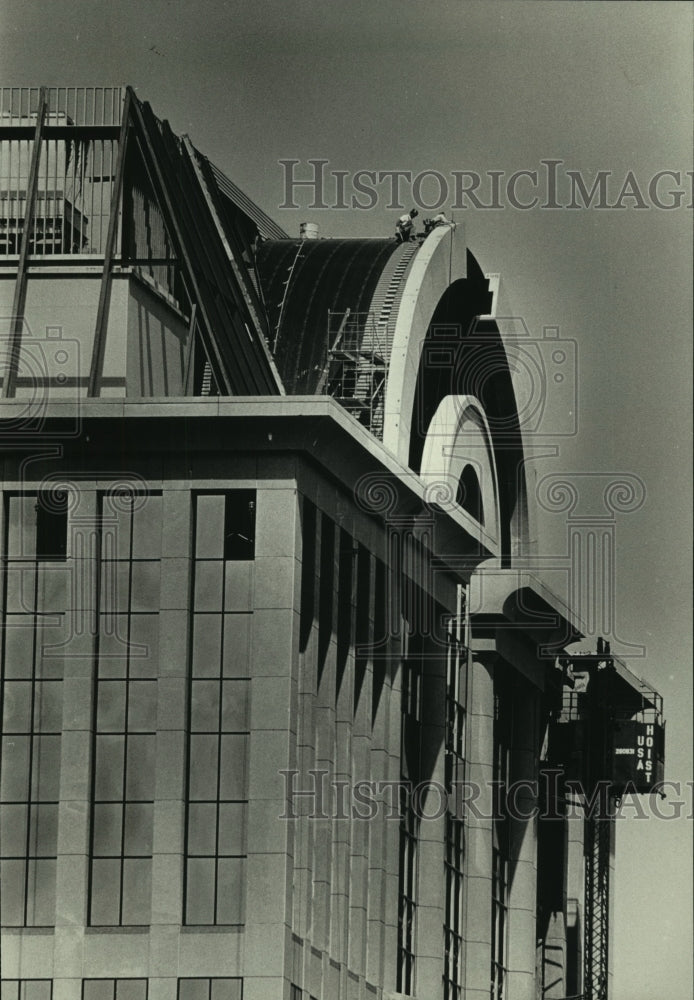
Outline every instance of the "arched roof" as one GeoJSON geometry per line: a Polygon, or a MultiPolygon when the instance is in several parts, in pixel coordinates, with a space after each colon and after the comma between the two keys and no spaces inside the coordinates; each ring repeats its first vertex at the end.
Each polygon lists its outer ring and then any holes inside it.
{"type": "Polygon", "coordinates": [[[367,313],[381,275],[389,259],[398,249],[398,243],[392,239],[273,240],[262,243],[257,254],[256,264],[268,313],[272,351],[287,392],[293,394],[311,394],[316,392],[327,358],[329,336],[328,312],[343,313],[349,308],[352,315],[367,313]]]}
{"type": "Polygon", "coordinates": [[[525,549],[528,541],[527,508],[523,445],[512,378],[502,337],[491,315],[492,295],[489,282],[465,244],[462,229],[445,226],[434,229],[421,243],[400,245],[394,240],[296,240],[266,241],[259,249],[257,268],[268,312],[274,357],[288,394],[323,393],[329,345],[328,312],[372,315],[377,322],[387,316],[386,380],[382,435],[384,444],[405,464],[420,473],[426,435],[439,406],[448,396],[469,396],[478,400],[487,422],[492,445],[498,491],[499,544],[502,561],[525,549]]]}

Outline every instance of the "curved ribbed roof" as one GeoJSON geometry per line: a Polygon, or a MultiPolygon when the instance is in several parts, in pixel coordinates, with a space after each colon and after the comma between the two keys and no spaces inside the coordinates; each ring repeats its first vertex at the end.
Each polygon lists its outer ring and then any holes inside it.
{"type": "Polygon", "coordinates": [[[400,244],[392,239],[273,240],[264,242],[259,249],[256,264],[269,319],[271,346],[287,392],[291,394],[311,394],[315,392],[326,363],[329,337],[328,312],[344,313],[349,308],[351,315],[368,312],[379,279],[388,261],[400,244]]]}

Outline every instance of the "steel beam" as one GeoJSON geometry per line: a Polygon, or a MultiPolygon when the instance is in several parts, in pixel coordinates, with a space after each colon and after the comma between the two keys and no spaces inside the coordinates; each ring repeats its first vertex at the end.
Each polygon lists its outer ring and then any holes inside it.
{"type": "Polygon", "coordinates": [[[88,397],[94,397],[99,395],[103,370],[111,288],[111,276],[115,244],[119,219],[129,127],[131,100],[131,92],[129,87],[126,92],[119,138],[115,180],[112,194],[100,289],[100,293],[95,328],[94,341],[87,392],[88,397]]]}
{"type": "Polygon", "coordinates": [[[34,215],[41,149],[43,124],[47,108],[47,87],[40,87],[37,114],[27,188],[25,212],[22,227],[21,246],[15,285],[12,311],[10,320],[11,334],[3,382],[3,398],[11,398],[15,397],[20,356],[26,298],[27,272],[31,230],[34,215]]]}

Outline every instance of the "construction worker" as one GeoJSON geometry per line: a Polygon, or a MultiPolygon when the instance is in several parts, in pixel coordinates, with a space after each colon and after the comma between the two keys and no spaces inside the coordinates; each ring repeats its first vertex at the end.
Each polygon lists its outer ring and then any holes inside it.
{"type": "Polygon", "coordinates": [[[432,218],[424,219],[425,232],[425,236],[430,234],[429,233],[434,229],[441,226],[449,226],[454,229],[456,228],[456,224],[448,220],[444,213],[439,213],[432,218]]]}
{"type": "Polygon", "coordinates": [[[396,225],[396,239],[400,242],[409,242],[414,233],[414,220],[419,214],[415,208],[412,208],[409,213],[400,217],[396,225]]]}

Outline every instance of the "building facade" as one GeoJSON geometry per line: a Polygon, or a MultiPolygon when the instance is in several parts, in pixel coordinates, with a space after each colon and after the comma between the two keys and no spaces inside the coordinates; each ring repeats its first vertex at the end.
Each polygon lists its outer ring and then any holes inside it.
{"type": "Polygon", "coordinates": [[[291,239],[199,152],[126,89],[4,90],[0,119],[2,358],[2,758],[0,764],[0,899],[2,1000],[463,1000],[609,996],[614,797],[622,789],[611,770],[618,725],[649,749],[640,791],[657,782],[663,760],[659,699],[612,656],[603,641],[579,663],[571,649],[584,636],[576,616],[532,574],[534,498],[527,486],[521,392],[499,324],[498,281],[483,274],[458,228],[445,223],[410,241],[291,239]],[[609,786],[597,811],[589,800],[604,778],[609,786]]]}

